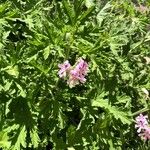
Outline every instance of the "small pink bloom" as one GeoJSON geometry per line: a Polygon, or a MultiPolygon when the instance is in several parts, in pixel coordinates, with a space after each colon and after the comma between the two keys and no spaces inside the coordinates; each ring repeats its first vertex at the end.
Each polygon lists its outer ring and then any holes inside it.
{"type": "Polygon", "coordinates": [[[139,134],[140,137],[145,140],[150,140],[150,127],[146,126],[142,133],[139,134]]]}
{"type": "Polygon", "coordinates": [[[86,76],[88,72],[88,65],[83,59],[79,59],[73,70],[71,70],[69,74],[69,78],[67,82],[69,85],[69,87],[73,87],[81,82],[81,83],[85,83],[86,81],[85,75],[86,76]]]}
{"type": "Polygon", "coordinates": [[[67,72],[68,74],[71,66],[68,60],[66,60],[63,64],[59,64],[58,66],[60,69],[58,73],[60,78],[65,78],[67,76],[67,72]]]}
{"type": "Polygon", "coordinates": [[[82,58],[78,60],[78,64],[76,65],[76,69],[78,69],[80,73],[81,74],[85,76],[86,74],[87,76],[88,70],[88,66],[87,62],[85,62],[82,58]]]}
{"type": "Polygon", "coordinates": [[[69,74],[69,78],[67,82],[69,86],[69,87],[73,87],[78,84],[79,84],[79,75],[78,71],[74,69],[75,70],[71,70],[69,74]]]}
{"type": "Polygon", "coordinates": [[[136,116],[136,123],[135,128],[138,128],[137,132],[140,134],[138,134],[142,139],[146,140],[150,140],[150,127],[148,125],[148,116],[147,115],[143,116],[141,113],[137,118],[136,116]]]}
{"type": "Polygon", "coordinates": [[[136,123],[135,128],[138,128],[137,132],[140,133],[142,129],[146,128],[144,127],[148,125],[148,120],[147,122],[148,116],[146,116],[148,115],[144,116],[141,114],[137,117],[136,118],[136,123]]]}
{"type": "Polygon", "coordinates": [[[81,57],[74,66],[74,67],[71,66],[68,60],[66,60],[63,64],[59,64],[58,66],[60,69],[58,73],[60,78],[64,78],[66,77],[68,78],[67,83],[71,88],[81,83],[85,83],[86,81],[85,75],[86,76],[88,72],[88,65],[86,61],[84,61],[81,57]]]}

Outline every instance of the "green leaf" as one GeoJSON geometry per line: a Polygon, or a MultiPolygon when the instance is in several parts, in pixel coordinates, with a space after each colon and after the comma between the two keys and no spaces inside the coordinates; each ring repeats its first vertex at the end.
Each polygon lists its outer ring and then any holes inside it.
{"type": "Polygon", "coordinates": [[[0,15],[4,14],[7,9],[8,9],[9,5],[9,3],[4,3],[0,5],[0,15]]]}
{"type": "Polygon", "coordinates": [[[131,120],[129,117],[129,115],[127,113],[120,110],[114,106],[110,106],[112,105],[108,104],[108,100],[106,99],[102,99],[101,95],[99,96],[93,101],[92,106],[98,107],[102,107],[103,108],[107,111],[114,116],[115,119],[120,119],[123,124],[131,124],[132,121],[131,120]]]}
{"type": "Polygon", "coordinates": [[[20,91],[20,94],[19,95],[23,97],[26,97],[26,93],[21,86],[20,86],[17,82],[16,85],[20,91]]]}
{"type": "Polygon", "coordinates": [[[131,50],[133,50],[139,47],[143,42],[144,41],[138,41],[138,42],[131,44],[131,50]]]}
{"type": "Polygon", "coordinates": [[[97,18],[96,16],[99,26],[101,26],[101,24],[104,19],[108,14],[109,13],[108,10],[109,9],[111,8],[111,4],[108,2],[99,12],[97,15],[97,18]]]}
{"type": "Polygon", "coordinates": [[[72,5],[69,4],[69,1],[65,0],[63,0],[62,5],[63,3],[64,9],[72,25],[76,24],[75,23],[74,21],[75,19],[75,13],[72,5]]]}
{"type": "Polygon", "coordinates": [[[45,61],[47,59],[49,55],[51,50],[50,51],[50,46],[48,46],[43,50],[43,54],[45,61]]]}
{"type": "Polygon", "coordinates": [[[87,20],[89,16],[90,16],[93,11],[95,7],[96,6],[91,6],[93,7],[88,8],[88,10],[82,13],[80,17],[79,18],[79,22],[82,23],[86,20],[87,20]]]}
{"type": "Polygon", "coordinates": [[[35,61],[34,60],[29,63],[36,68],[36,69],[42,73],[44,73],[46,75],[50,69],[49,67],[48,69],[48,67],[41,64],[39,64],[35,61]]]}
{"type": "Polygon", "coordinates": [[[7,132],[1,131],[0,134],[0,148],[7,149],[9,149],[11,142],[7,140],[10,138],[8,137],[7,132]]]}
{"type": "Polygon", "coordinates": [[[65,126],[65,117],[61,111],[60,111],[58,116],[59,126],[62,130],[65,126]]]}
{"type": "Polygon", "coordinates": [[[16,77],[17,79],[19,75],[19,73],[18,66],[9,66],[3,69],[8,73],[8,74],[16,77]]]}
{"type": "Polygon", "coordinates": [[[27,132],[25,126],[23,126],[19,127],[19,128],[16,135],[15,136],[13,140],[14,145],[12,145],[12,150],[20,150],[22,145],[25,149],[26,147],[26,136],[27,132]]]}
{"type": "Polygon", "coordinates": [[[68,147],[70,148],[67,148],[67,150],[76,150],[72,147],[68,147]]]}
{"type": "Polygon", "coordinates": [[[87,8],[89,8],[95,5],[94,2],[94,0],[85,0],[85,4],[87,8]]]}
{"type": "Polygon", "coordinates": [[[36,127],[33,127],[35,128],[31,130],[30,133],[31,142],[34,148],[37,148],[39,144],[40,140],[39,135],[38,137],[38,132],[36,127]]]}
{"type": "Polygon", "coordinates": [[[7,81],[4,87],[4,91],[8,91],[10,88],[12,84],[12,81],[10,82],[7,81]]]}

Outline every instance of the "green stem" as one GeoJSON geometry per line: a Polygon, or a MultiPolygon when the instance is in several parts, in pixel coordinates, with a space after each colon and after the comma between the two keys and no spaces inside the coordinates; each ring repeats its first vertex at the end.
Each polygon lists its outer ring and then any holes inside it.
{"type": "Polygon", "coordinates": [[[131,116],[134,116],[147,111],[150,109],[146,107],[147,108],[144,108],[132,114],[131,116]]]}

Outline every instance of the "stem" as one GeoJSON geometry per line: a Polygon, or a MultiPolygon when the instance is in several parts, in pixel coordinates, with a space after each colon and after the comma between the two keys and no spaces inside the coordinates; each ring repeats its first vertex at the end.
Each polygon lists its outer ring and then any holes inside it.
{"type": "Polygon", "coordinates": [[[134,116],[147,111],[150,109],[146,107],[147,108],[144,108],[132,114],[131,116],[134,116]]]}

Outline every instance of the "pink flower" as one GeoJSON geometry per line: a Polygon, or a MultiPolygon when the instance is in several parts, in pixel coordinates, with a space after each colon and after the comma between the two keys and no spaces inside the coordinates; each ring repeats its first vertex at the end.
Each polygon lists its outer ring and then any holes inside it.
{"type": "Polygon", "coordinates": [[[79,84],[79,75],[77,71],[75,70],[71,70],[69,74],[69,78],[67,82],[70,88],[71,87],[72,88],[73,87],[78,84],[79,84]]]}
{"type": "Polygon", "coordinates": [[[148,125],[148,116],[147,115],[143,116],[141,113],[137,118],[136,116],[136,123],[135,128],[138,128],[137,132],[140,134],[138,134],[142,139],[146,140],[150,140],[150,127],[148,125]]]}
{"type": "Polygon", "coordinates": [[[59,64],[58,66],[60,69],[58,73],[60,78],[65,78],[67,76],[67,72],[68,74],[71,66],[68,60],[66,60],[63,64],[59,64]]]}
{"type": "Polygon", "coordinates": [[[141,114],[137,117],[136,118],[136,123],[135,128],[138,128],[137,132],[140,133],[142,129],[146,129],[145,128],[148,124],[148,120],[147,122],[148,116],[146,116],[148,115],[144,116],[141,114]]]}
{"type": "Polygon", "coordinates": [[[78,60],[78,64],[76,65],[76,69],[79,70],[80,74],[85,76],[86,75],[87,75],[88,70],[88,66],[87,62],[85,62],[82,58],[78,60]]]}
{"type": "Polygon", "coordinates": [[[140,137],[145,140],[150,140],[150,127],[146,126],[142,133],[139,134],[140,137]]]}
{"type": "Polygon", "coordinates": [[[83,59],[79,59],[73,70],[71,70],[69,74],[69,78],[67,82],[70,88],[71,86],[71,88],[74,87],[76,85],[78,85],[81,81],[81,83],[85,83],[86,81],[85,75],[86,76],[88,72],[88,65],[83,59]]]}
{"type": "Polygon", "coordinates": [[[69,86],[71,88],[81,83],[85,83],[86,81],[85,75],[86,76],[88,72],[88,65],[86,61],[85,61],[81,58],[79,59],[78,59],[77,63],[72,67],[67,59],[63,64],[59,64],[58,66],[60,69],[58,73],[60,78],[64,78],[67,77],[68,81],[67,79],[67,83],[69,86]]]}

